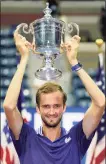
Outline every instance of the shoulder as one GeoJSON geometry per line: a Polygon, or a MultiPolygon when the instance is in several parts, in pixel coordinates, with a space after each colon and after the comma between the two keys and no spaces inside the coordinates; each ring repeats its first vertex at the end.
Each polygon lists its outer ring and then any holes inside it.
{"type": "Polygon", "coordinates": [[[86,136],[83,130],[83,120],[82,120],[79,122],[70,129],[68,133],[69,133],[73,136],[76,137],[77,140],[84,138],[83,139],[85,138],[86,141],[91,141],[94,136],[95,132],[95,130],[88,139],[87,137],[86,139],[86,136]]]}
{"type": "Polygon", "coordinates": [[[81,121],[72,126],[72,128],[67,132],[73,133],[71,132],[75,132],[82,129],[82,124],[83,120],[81,120],[81,121]]]}
{"type": "Polygon", "coordinates": [[[23,123],[20,134],[20,139],[23,138],[27,138],[32,135],[36,135],[36,131],[33,129],[35,128],[33,128],[27,123],[23,122],[23,123]]]}
{"type": "Polygon", "coordinates": [[[77,137],[80,133],[80,135],[84,135],[83,128],[82,129],[82,124],[83,120],[81,120],[81,121],[72,126],[72,128],[68,131],[65,133],[71,136],[72,138],[77,139],[77,137]]]}
{"type": "Polygon", "coordinates": [[[22,129],[28,132],[33,132],[34,130],[28,123],[24,123],[23,121],[23,124],[22,129]]]}

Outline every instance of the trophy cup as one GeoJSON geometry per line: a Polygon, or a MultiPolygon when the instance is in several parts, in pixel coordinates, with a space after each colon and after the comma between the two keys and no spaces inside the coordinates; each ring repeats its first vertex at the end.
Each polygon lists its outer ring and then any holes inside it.
{"type": "Polygon", "coordinates": [[[70,24],[66,25],[65,22],[52,17],[51,14],[52,10],[49,7],[49,3],[46,3],[46,8],[42,11],[44,11],[44,17],[43,17],[40,19],[38,19],[29,24],[29,26],[25,23],[21,23],[21,24],[17,26],[17,29],[18,33],[21,27],[25,35],[29,35],[32,41],[36,46],[36,48],[35,52],[32,52],[41,58],[43,58],[43,62],[42,67],[38,69],[35,73],[36,78],[40,79],[41,80],[54,80],[62,76],[62,72],[54,67],[53,68],[54,63],[54,59],[55,61],[63,52],[61,48],[61,44],[65,42],[65,33],[67,32],[71,34],[72,34],[74,28],[76,30],[76,34],[79,35],[79,27],[76,23],[72,23],[72,21],[70,24]]]}

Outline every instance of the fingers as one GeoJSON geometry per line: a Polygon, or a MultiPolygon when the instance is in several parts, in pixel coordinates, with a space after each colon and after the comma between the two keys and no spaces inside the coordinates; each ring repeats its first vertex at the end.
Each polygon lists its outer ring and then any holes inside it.
{"type": "Polygon", "coordinates": [[[71,40],[70,42],[61,44],[61,48],[64,50],[66,50],[68,47],[68,50],[71,50],[71,40]]]}
{"type": "Polygon", "coordinates": [[[25,42],[26,40],[27,39],[18,33],[18,28],[17,28],[14,33],[14,40],[16,41],[20,40],[25,42]]]}
{"type": "Polygon", "coordinates": [[[20,40],[21,36],[18,32],[18,30],[17,28],[14,32],[14,37],[15,43],[19,38],[20,40]]]}
{"type": "Polygon", "coordinates": [[[18,34],[18,30],[17,28],[14,32],[14,39],[18,34]]]}
{"type": "Polygon", "coordinates": [[[82,38],[77,35],[74,36],[70,39],[75,40],[78,42],[80,42],[81,39],[82,38]]]}
{"type": "Polygon", "coordinates": [[[63,53],[64,52],[66,48],[65,47],[65,43],[62,43],[60,46],[60,52],[63,53]]]}
{"type": "Polygon", "coordinates": [[[31,47],[32,48],[31,42],[30,44],[27,40],[23,40],[25,45],[26,46],[30,48],[31,47]]]}
{"type": "Polygon", "coordinates": [[[71,41],[70,42],[65,44],[65,49],[69,51],[71,51],[72,46],[71,41]]]}
{"type": "Polygon", "coordinates": [[[32,47],[34,51],[36,50],[36,46],[33,42],[32,44],[32,47]]]}
{"type": "Polygon", "coordinates": [[[31,46],[32,46],[33,49],[36,49],[36,47],[34,43],[31,44],[31,43],[27,41],[25,37],[24,37],[18,33],[18,29],[16,29],[14,33],[14,38],[15,42],[21,41],[22,42],[26,45],[31,46]]]}
{"type": "Polygon", "coordinates": [[[15,31],[14,36],[15,41],[19,41],[18,40],[25,42],[26,40],[26,38],[16,32],[15,31]]]}
{"type": "Polygon", "coordinates": [[[14,33],[14,38],[16,45],[20,44],[24,45],[23,44],[27,46],[32,48],[32,47],[31,43],[26,40],[26,38],[19,34],[18,33],[16,30],[14,33]]]}
{"type": "Polygon", "coordinates": [[[79,46],[79,43],[81,39],[82,38],[77,35],[76,35],[72,37],[69,42],[61,44],[61,48],[62,50],[66,50],[71,51],[72,48],[75,47],[79,46]]]}

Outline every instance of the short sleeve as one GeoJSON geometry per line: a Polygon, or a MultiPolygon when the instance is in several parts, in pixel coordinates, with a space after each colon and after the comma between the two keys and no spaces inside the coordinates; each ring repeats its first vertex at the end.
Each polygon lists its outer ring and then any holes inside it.
{"type": "Polygon", "coordinates": [[[88,149],[93,137],[94,137],[95,131],[93,132],[89,138],[86,138],[86,134],[85,136],[82,125],[83,120],[81,121],[73,127],[73,129],[75,132],[76,136],[76,140],[80,154],[81,160],[85,154],[87,150],[88,149]]]}
{"type": "Polygon", "coordinates": [[[11,129],[10,130],[10,134],[14,145],[18,155],[19,156],[23,155],[21,154],[25,152],[26,145],[28,137],[32,132],[33,130],[34,132],[34,129],[28,125],[29,124],[23,122],[23,123],[19,137],[19,138],[20,139],[16,140],[13,133],[11,129]]]}

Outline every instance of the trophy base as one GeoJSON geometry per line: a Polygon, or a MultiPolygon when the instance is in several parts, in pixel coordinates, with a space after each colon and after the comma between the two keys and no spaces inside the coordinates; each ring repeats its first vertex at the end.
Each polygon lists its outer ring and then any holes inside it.
{"type": "Polygon", "coordinates": [[[48,81],[57,79],[61,77],[62,76],[62,72],[61,71],[57,69],[52,67],[53,68],[49,68],[43,67],[44,68],[39,68],[41,69],[37,70],[35,74],[36,78],[41,79],[39,80],[44,80],[48,81]]]}

